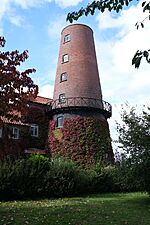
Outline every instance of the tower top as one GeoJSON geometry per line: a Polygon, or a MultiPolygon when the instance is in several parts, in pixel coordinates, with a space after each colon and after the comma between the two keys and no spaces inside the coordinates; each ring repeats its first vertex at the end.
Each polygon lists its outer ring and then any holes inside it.
{"type": "Polygon", "coordinates": [[[76,23],[77,24],[70,24],[62,29],[61,36],[63,32],[63,31],[68,28],[72,26],[82,26],[87,28],[91,30],[93,34],[93,31],[88,25],[76,23]]]}

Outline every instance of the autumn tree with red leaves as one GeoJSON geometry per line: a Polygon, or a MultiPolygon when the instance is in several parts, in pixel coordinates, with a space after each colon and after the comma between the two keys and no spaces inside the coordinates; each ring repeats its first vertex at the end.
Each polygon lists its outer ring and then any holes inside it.
{"type": "MultiPolygon", "coordinates": [[[[0,51],[0,116],[3,116],[9,119],[15,117],[16,120],[16,113],[14,114],[14,112],[20,112],[22,114],[24,113],[26,108],[27,108],[27,104],[28,100],[32,98],[32,99],[36,97],[38,93],[38,87],[29,76],[29,74],[35,72],[35,69],[26,69],[26,70],[22,72],[18,71],[18,66],[28,58],[28,51],[26,50],[22,53],[21,53],[17,50],[10,52],[9,51],[5,52],[0,51]]],[[[4,37],[0,37],[0,47],[4,47],[6,42],[4,37]]]]}

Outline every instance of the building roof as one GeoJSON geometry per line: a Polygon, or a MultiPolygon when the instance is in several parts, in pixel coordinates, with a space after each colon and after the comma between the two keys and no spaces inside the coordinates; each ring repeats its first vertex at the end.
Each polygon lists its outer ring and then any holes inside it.
{"type": "Polygon", "coordinates": [[[3,116],[0,117],[0,118],[4,124],[8,124],[17,125],[25,126],[29,126],[29,124],[25,123],[24,123],[20,120],[12,120],[7,118],[3,116]]]}
{"type": "Polygon", "coordinates": [[[38,96],[34,99],[33,99],[29,101],[41,104],[46,104],[51,101],[52,101],[52,99],[40,96],[38,96]]]}
{"type": "MultiPolygon", "coordinates": [[[[19,112],[14,111],[12,114],[17,115],[20,117],[18,120],[12,119],[7,118],[3,116],[0,117],[0,119],[2,122],[2,123],[6,124],[19,125],[24,126],[28,126],[30,125],[21,121],[21,116],[19,112]]],[[[40,104],[46,105],[48,102],[52,101],[52,99],[39,96],[38,96],[34,99],[30,100],[30,102],[34,102],[40,104]]]]}

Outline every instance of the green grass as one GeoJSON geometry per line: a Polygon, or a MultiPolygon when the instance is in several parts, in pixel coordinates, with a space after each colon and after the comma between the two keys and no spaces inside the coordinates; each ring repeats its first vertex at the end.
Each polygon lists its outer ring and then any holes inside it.
{"type": "Polygon", "coordinates": [[[50,200],[26,201],[22,201],[0,202],[0,225],[6,225],[10,224],[19,225],[23,225],[27,224],[32,225],[83,225],[150,225],[150,199],[147,194],[143,193],[129,193],[125,194],[111,194],[91,195],[87,197],[69,198],[58,199],[50,200]]]}

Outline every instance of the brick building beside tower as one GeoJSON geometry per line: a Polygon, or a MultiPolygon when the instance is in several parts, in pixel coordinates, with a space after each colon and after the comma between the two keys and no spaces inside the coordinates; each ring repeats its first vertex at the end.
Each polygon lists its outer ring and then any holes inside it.
{"type": "Polygon", "coordinates": [[[36,99],[31,99],[28,104],[28,112],[23,121],[10,121],[5,118],[2,118],[4,124],[0,124],[0,158],[3,158],[8,155],[17,157],[32,153],[38,153],[50,155],[64,156],[73,160],[80,164],[87,167],[97,162],[102,161],[106,163],[114,163],[114,158],[107,119],[111,118],[112,110],[111,105],[103,100],[102,96],[102,92],[99,75],[92,29],[86,25],[80,24],[74,24],[66,27],[62,30],[61,37],[60,47],[57,66],[53,99],[46,98],[38,96],[36,99]]]}
{"type": "Polygon", "coordinates": [[[48,114],[50,119],[49,138],[50,149],[52,154],[60,156],[65,156],[74,160],[80,164],[90,165],[101,160],[109,163],[113,163],[114,157],[112,149],[108,123],[107,119],[111,117],[111,105],[103,100],[99,76],[92,29],[86,25],[78,24],[70,25],[64,28],[61,34],[61,40],[56,75],[53,99],[49,105],[48,114]]]}
{"type": "MultiPolygon", "coordinates": [[[[34,99],[30,99],[28,103],[28,111],[27,109],[25,116],[24,114],[22,118],[20,117],[17,121],[3,117],[0,118],[1,119],[3,123],[0,124],[0,159],[2,159],[8,156],[14,158],[23,157],[29,154],[35,153],[46,154],[48,148],[47,144],[48,124],[48,119],[46,115],[47,104],[52,99],[38,96],[34,99]]],[[[17,113],[18,116],[21,115],[17,113]]],[[[16,112],[13,113],[16,114],[16,112]]]]}

